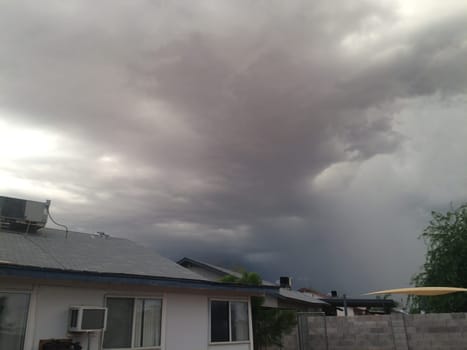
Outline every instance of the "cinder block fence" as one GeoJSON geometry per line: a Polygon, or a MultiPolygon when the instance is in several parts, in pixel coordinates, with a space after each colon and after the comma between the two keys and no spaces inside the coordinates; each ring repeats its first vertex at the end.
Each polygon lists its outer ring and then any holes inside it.
{"type": "Polygon", "coordinates": [[[330,317],[301,315],[296,329],[289,335],[284,338],[284,350],[462,350],[467,349],[467,313],[454,313],[452,314],[431,314],[403,315],[399,314],[349,317],[330,317]]]}

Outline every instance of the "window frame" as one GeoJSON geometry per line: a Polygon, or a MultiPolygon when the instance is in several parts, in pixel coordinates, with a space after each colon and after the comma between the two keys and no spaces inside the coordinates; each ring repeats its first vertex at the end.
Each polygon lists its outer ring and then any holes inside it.
{"type": "Polygon", "coordinates": [[[136,309],[135,304],[133,304],[133,309],[131,331],[131,346],[122,348],[104,348],[104,342],[105,332],[106,331],[102,332],[101,341],[101,349],[104,350],[161,350],[165,348],[165,307],[166,303],[165,296],[161,294],[155,295],[144,295],[146,294],[138,295],[130,295],[110,294],[104,296],[104,305],[107,306],[107,299],[112,298],[128,299],[132,299],[134,303],[136,299],[151,300],[160,300],[161,302],[160,339],[160,345],[156,346],[142,347],[134,347],[135,330],[136,324],[136,309]]]}
{"type": "Polygon", "coordinates": [[[209,306],[208,309],[208,344],[209,346],[235,344],[252,344],[253,335],[252,332],[252,323],[251,304],[249,298],[237,298],[215,297],[213,298],[209,298],[208,301],[209,306]],[[229,315],[228,313],[229,321],[229,341],[212,341],[211,334],[211,309],[212,301],[221,301],[228,302],[229,308],[229,315]],[[248,327],[248,340],[232,341],[232,326],[231,303],[235,302],[245,302],[247,305],[248,327]]]}
{"type": "Polygon", "coordinates": [[[22,350],[24,350],[30,347],[30,334],[32,326],[31,322],[36,316],[32,313],[35,309],[35,294],[33,290],[21,289],[12,289],[0,288],[0,293],[11,294],[25,294],[29,296],[26,315],[26,319],[24,333],[24,338],[22,346],[22,350]]]}

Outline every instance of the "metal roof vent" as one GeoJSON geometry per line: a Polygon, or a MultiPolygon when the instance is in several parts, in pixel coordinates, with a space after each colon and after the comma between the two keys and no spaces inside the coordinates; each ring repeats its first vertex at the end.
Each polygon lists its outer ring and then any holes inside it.
{"type": "Polygon", "coordinates": [[[15,198],[0,196],[0,228],[20,232],[34,232],[46,226],[48,215],[48,209],[50,205],[50,201],[48,199],[45,203],[15,198]]]}

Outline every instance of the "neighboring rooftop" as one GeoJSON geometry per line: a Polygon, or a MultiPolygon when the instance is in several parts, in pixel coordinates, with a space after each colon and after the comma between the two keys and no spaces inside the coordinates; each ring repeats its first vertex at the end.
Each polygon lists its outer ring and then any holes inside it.
{"type": "MultiPolygon", "coordinates": [[[[202,261],[185,257],[180,260],[177,263],[182,266],[189,268],[194,266],[195,267],[199,267],[209,271],[213,273],[212,277],[213,276],[222,277],[229,275],[239,278],[243,275],[239,272],[207,263],[202,261]]],[[[268,286],[277,286],[276,284],[263,280],[261,285],[268,286]]],[[[204,271],[192,270],[200,276],[205,278],[209,278],[209,276],[202,273],[200,273],[204,271]]]]}
{"type": "Polygon", "coordinates": [[[103,235],[74,232],[68,232],[67,238],[64,231],[48,228],[40,230],[36,233],[30,234],[2,231],[0,228],[0,264],[6,264],[72,271],[124,274],[142,276],[163,277],[181,279],[204,280],[204,278],[157,254],[151,249],[144,247],[126,239],[116,238],[103,235]]]}
{"type": "Polygon", "coordinates": [[[305,293],[285,288],[280,288],[279,291],[279,298],[281,298],[287,300],[292,300],[296,302],[298,301],[301,302],[305,303],[318,304],[326,305],[328,304],[324,301],[313,297],[305,293]]]}
{"type": "Polygon", "coordinates": [[[307,287],[303,287],[303,288],[298,289],[299,292],[308,294],[314,296],[312,297],[320,298],[324,298],[328,297],[329,293],[327,296],[326,294],[311,288],[307,287]]]}
{"type": "MultiPolygon", "coordinates": [[[[185,257],[177,262],[178,264],[191,269],[199,275],[212,280],[228,275],[236,277],[241,277],[241,273],[221,267],[211,264],[190,258],[185,257]]],[[[282,287],[273,291],[276,298],[287,301],[292,301],[296,303],[307,304],[316,304],[327,305],[327,303],[304,293],[287,288],[282,288],[282,287]]],[[[278,285],[268,281],[262,280],[262,286],[274,286],[279,287],[278,285]]]]}
{"type": "MultiPolygon", "coordinates": [[[[203,268],[208,271],[213,273],[216,276],[222,277],[228,275],[229,275],[240,278],[241,277],[241,273],[231,270],[214,265],[198,260],[196,260],[189,258],[185,257],[180,260],[177,263],[182,266],[187,267],[198,266],[203,268]]],[[[198,275],[202,276],[202,275],[198,273],[198,275]]]]}
{"type": "Polygon", "coordinates": [[[383,299],[343,298],[334,297],[330,298],[322,298],[321,300],[325,302],[333,308],[327,308],[326,314],[331,315],[335,315],[337,312],[337,310],[344,311],[346,307],[350,308],[354,308],[355,313],[358,311],[359,314],[389,314],[396,306],[395,300],[389,299],[383,299]]]}

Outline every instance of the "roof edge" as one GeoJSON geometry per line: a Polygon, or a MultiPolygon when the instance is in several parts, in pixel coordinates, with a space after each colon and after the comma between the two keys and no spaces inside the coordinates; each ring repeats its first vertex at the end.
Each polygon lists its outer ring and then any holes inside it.
{"type": "Polygon", "coordinates": [[[215,282],[215,281],[152,276],[138,275],[134,275],[119,273],[106,273],[86,271],[65,270],[50,268],[45,268],[4,263],[0,262],[0,276],[11,277],[40,278],[55,280],[60,280],[104,283],[164,287],[170,287],[184,289],[216,290],[223,291],[240,291],[253,294],[258,294],[262,295],[268,292],[275,291],[277,288],[270,286],[256,286],[232,283],[215,282]]]}
{"type": "Polygon", "coordinates": [[[185,262],[202,267],[212,272],[221,273],[228,275],[233,274],[231,273],[236,273],[238,272],[229,270],[229,273],[226,271],[222,271],[224,270],[228,270],[223,268],[214,266],[197,260],[192,259],[192,258],[185,257],[181,259],[176,263],[182,266],[185,262]]]}

